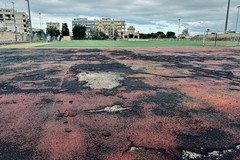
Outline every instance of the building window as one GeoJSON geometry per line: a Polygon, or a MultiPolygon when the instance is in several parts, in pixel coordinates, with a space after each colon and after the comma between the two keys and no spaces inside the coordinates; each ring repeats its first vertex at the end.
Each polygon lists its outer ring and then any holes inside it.
{"type": "Polygon", "coordinates": [[[27,32],[26,28],[25,30],[24,28],[24,32],[27,32]]]}
{"type": "Polygon", "coordinates": [[[10,20],[11,19],[11,15],[7,14],[9,15],[5,15],[7,20],[10,20]]]}

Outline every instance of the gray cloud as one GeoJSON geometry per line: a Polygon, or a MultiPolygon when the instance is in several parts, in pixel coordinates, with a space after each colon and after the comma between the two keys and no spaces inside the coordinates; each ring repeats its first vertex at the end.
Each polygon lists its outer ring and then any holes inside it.
{"type": "MultiPolygon", "coordinates": [[[[170,30],[178,25],[178,18],[180,18],[182,24],[181,28],[189,28],[193,32],[199,32],[206,28],[211,28],[214,30],[223,31],[225,22],[226,12],[227,0],[212,0],[208,1],[204,0],[200,1],[201,0],[160,0],[136,0],[132,1],[126,0],[77,0],[70,0],[66,1],[62,0],[30,0],[32,14],[34,20],[33,24],[38,28],[38,13],[42,13],[46,18],[42,20],[60,20],[58,21],[68,20],[68,23],[71,23],[71,19],[81,16],[96,17],[110,17],[116,19],[125,19],[128,23],[135,24],[138,26],[145,25],[152,25],[151,29],[160,30],[158,29],[166,30],[170,30]]],[[[232,0],[229,19],[229,29],[234,30],[237,13],[237,7],[240,3],[236,0],[232,0]]],[[[15,9],[22,11],[27,11],[26,3],[25,0],[15,0],[15,9]]],[[[4,2],[6,5],[6,1],[1,0],[0,3],[0,7],[4,7],[4,2]]],[[[137,29],[143,32],[148,32],[139,28],[137,29]]]]}

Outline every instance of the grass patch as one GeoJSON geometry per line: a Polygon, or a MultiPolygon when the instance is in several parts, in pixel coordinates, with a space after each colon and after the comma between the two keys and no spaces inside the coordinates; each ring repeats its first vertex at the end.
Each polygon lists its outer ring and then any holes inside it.
{"type": "MultiPolygon", "coordinates": [[[[202,41],[181,40],[159,40],[139,41],[123,41],[103,40],[74,40],[70,41],[65,41],[46,43],[30,43],[18,44],[10,45],[0,46],[0,48],[27,48],[40,47],[49,48],[53,47],[54,48],[67,47],[72,48],[70,47],[83,48],[114,48],[127,47],[129,48],[134,47],[138,48],[139,47],[186,47],[198,47],[203,46],[202,41]]],[[[238,46],[238,42],[236,41],[218,41],[216,46],[238,46]]],[[[214,46],[214,41],[206,41],[204,46],[214,46]]]]}
{"type": "MultiPolygon", "coordinates": [[[[103,48],[132,47],[181,47],[202,46],[202,41],[178,40],[168,40],[140,41],[120,41],[100,40],[73,40],[71,41],[67,41],[57,42],[41,45],[38,47],[84,47],[90,47],[88,48],[94,47],[98,48],[103,47],[103,48]]],[[[217,46],[237,46],[238,44],[238,42],[234,41],[218,41],[217,44],[217,46]]],[[[214,46],[214,41],[206,41],[205,44],[205,46],[214,46]]]]}
{"type": "Polygon", "coordinates": [[[201,46],[202,44],[198,41],[177,41],[173,40],[159,41],[117,41],[99,40],[84,40],[76,41],[78,40],[74,40],[72,41],[68,41],[56,42],[45,45],[39,46],[42,47],[104,47],[108,48],[117,47],[161,47],[180,46],[201,46]]]}

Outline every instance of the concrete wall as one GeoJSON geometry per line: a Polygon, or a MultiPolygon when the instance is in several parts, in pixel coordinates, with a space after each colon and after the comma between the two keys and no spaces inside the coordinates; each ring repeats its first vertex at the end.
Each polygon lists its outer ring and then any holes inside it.
{"type": "MultiPolygon", "coordinates": [[[[9,32],[5,31],[7,32],[0,32],[0,42],[2,42],[15,41],[15,33],[13,32],[9,32]]],[[[17,36],[17,41],[21,42],[23,41],[27,41],[27,34],[21,33],[23,34],[18,33],[17,36]]]]}
{"type": "Polygon", "coordinates": [[[71,37],[69,36],[63,36],[62,40],[66,41],[70,41],[71,39],[71,37]]]}

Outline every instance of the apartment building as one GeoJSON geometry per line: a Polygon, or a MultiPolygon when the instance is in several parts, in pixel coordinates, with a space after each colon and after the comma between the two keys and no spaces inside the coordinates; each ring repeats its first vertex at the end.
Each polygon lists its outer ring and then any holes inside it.
{"type": "Polygon", "coordinates": [[[103,32],[108,36],[113,39],[115,32],[117,32],[119,38],[124,38],[122,37],[124,32],[125,32],[126,27],[125,20],[116,20],[109,18],[103,18],[99,20],[94,20],[95,24],[95,28],[99,31],[103,32]]]}
{"type": "Polygon", "coordinates": [[[86,18],[76,18],[72,21],[72,25],[73,27],[77,25],[81,26],[85,26],[86,28],[86,38],[91,38],[91,30],[94,28],[95,24],[94,20],[89,20],[86,18]]]}
{"type": "Polygon", "coordinates": [[[94,30],[92,29],[99,31],[97,32],[102,32],[104,33],[111,38],[113,38],[115,33],[117,33],[119,38],[123,38],[123,33],[125,32],[125,28],[126,24],[125,25],[125,20],[115,20],[110,18],[106,18],[91,20],[86,19],[88,18],[76,18],[72,21],[72,25],[73,27],[77,25],[85,26],[86,28],[86,38],[91,38],[91,32],[89,31],[94,30]]]}
{"type": "Polygon", "coordinates": [[[0,31],[16,32],[15,31],[15,26],[14,19],[16,22],[16,29],[17,33],[27,33],[28,31],[28,15],[24,12],[17,12],[16,10],[10,9],[0,8],[0,31]]]}
{"type": "Polygon", "coordinates": [[[47,28],[51,27],[55,27],[56,29],[60,31],[60,23],[58,22],[47,22],[46,24],[47,28]]]}

